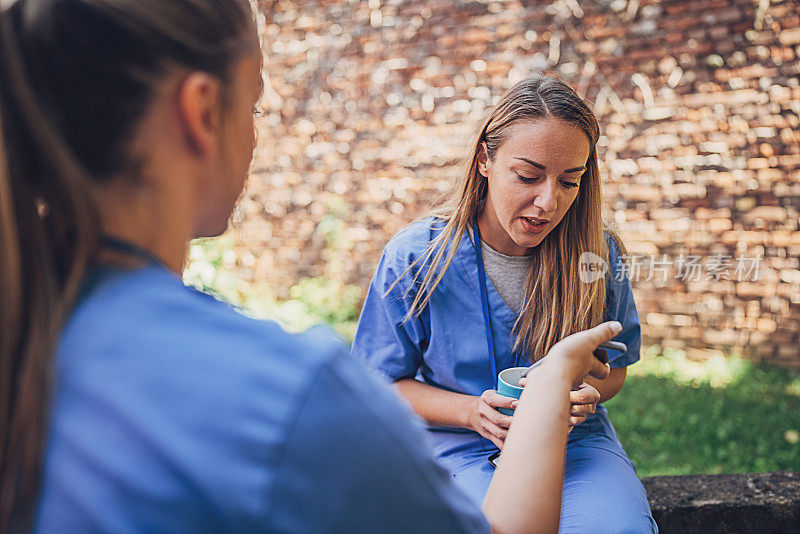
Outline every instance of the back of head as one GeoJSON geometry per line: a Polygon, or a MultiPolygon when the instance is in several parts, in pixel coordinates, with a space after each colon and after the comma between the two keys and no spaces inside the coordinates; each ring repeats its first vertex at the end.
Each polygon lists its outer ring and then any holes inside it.
{"type": "Polygon", "coordinates": [[[135,180],[139,164],[130,147],[134,132],[162,82],[169,75],[183,71],[204,71],[225,81],[237,59],[251,52],[257,44],[249,0],[0,0],[0,250],[0,292],[4,300],[0,312],[0,532],[26,530],[35,506],[53,364],[53,345],[97,247],[100,227],[91,192],[94,185],[124,174],[135,180]]]}

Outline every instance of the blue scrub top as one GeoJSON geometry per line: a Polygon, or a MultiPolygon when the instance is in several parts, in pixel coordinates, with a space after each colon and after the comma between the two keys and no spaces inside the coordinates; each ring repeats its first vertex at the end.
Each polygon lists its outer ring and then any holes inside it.
{"type": "MultiPolygon", "coordinates": [[[[487,389],[496,389],[496,377],[491,372],[481,307],[475,246],[466,232],[457,247],[453,261],[420,315],[404,321],[414,295],[409,289],[418,266],[394,283],[425,251],[430,242],[444,226],[441,221],[429,218],[414,223],[396,235],[386,246],[370,285],[353,344],[353,354],[389,382],[407,378],[416,378],[428,384],[451,391],[477,396],[487,389]]],[[[624,328],[614,339],[625,343],[629,349],[624,353],[609,351],[611,368],[627,366],[639,359],[641,337],[640,326],[629,279],[619,265],[619,253],[613,239],[606,234],[612,275],[608,276],[604,320],[618,320],[624,328]]],[[[497,450],[490,441],[467,429],[429,427],[434,437],[434,452],[452,472],[476,452],[497,450]]],[[[487,278],[488,303],[498,372],[527,359],[518,357],[511,351],[512,333],[517,314],[509,308],[487,278]]],[[[585,432],[614,433],[602,405],[598,411],[573,430],[570,440],[585,432]]]]}
{"type": "Polygon", "coordinates": [[[73,313],[60,338],[57,353],[55,382],[35,532],[305,532],[488,532],[489,528],[479,509],[454,486],[426,449],[423,429],[387,388],[373,379],[324,328],[298,335],[288,334],[276,324],[246,318],[219,301],[183,285],[179,277],[158,266],[132,270],[105,270],[73,313]]]}

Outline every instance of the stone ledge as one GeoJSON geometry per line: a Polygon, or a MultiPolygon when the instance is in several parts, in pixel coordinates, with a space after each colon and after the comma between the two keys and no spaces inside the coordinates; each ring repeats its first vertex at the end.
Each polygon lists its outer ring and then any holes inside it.
{"type": "Polygon", "coordinates": [[[643,479],[653,514],[662,534],[679,533],[700,533],[707,534],[800,532],[800,472],[774,472],[773,473],[675,476],[657,476],[643,479]]]}

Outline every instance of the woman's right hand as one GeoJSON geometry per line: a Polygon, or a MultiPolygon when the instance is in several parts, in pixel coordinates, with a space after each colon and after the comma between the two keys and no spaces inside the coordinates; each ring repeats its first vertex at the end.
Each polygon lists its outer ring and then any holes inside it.
{"type": "Polygon", "coordinates": [[[469,428],[495,444],[501,450],[513,417],[500,413],[497,408],[515,409],[518,403],[517,399],[500,395],[494,390],[486,390],[478,397],[472,397],[472,404],[469,417],[469,428]]]}
{"type": "Polygon", "coordinates": [[[606,378],[610,372],[610,366],[601,362],[594,356],[594,352],[600,343],[611,339],[622,330],[622,325],[616,321],[609,321],[587,330],[575,333],[562,339],[551,348],[543,365],[560,366],[560,370],[565,373],[571,382],[573,388],[579,386],[588,375],[598,379],[606,378]]]}

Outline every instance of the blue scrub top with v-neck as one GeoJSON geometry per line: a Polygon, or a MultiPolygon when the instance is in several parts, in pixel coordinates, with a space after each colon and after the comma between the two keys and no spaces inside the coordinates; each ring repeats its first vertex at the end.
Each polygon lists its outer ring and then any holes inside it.
{"type": "MultiPolygon", "coordinates": [[[[369,288],[353,345],[353,354],[384,379],[391,382],[406,378],[416,378],[428,384],[459,393],[478,395],[488,389],[496,389],[496,378],[490,366],[481,304],[478,266],[472,237],[465,233],[458,245],[453,261],[420,315],[404,320],[415,295],[409,288],[419,267],[415,266],[406,276],[401,276],[424,252],[444,223],[429,217],[411,225],[396,235],[386,246],[369,288]]],[[[614,339],[625,343],[629,349],[624,353],[609,351],[611,368],[625,367],[638,360],[641,340],[640,327],[629,280],[618,268],[619,253],[613,239],[607,235],[611,272],[608,281],[604,320],[618,320],[624,328],[614,339]]],[[[451,471],[457,470],[460,463],[471,460],[470,454],[497,449],[490,441],[467,429],[428,427],[434,437],[435,453],[451,471]]],[[[517,314],[507,306],[487,277],[487,297],[497,371],[512,367],[527,358],[518,358],[511,350],[512,330],[517,314]]],[[[571,440],[584,432],[613,433],[604,408],[599,407],[597,412],[573,430],[571,440]]]]}

